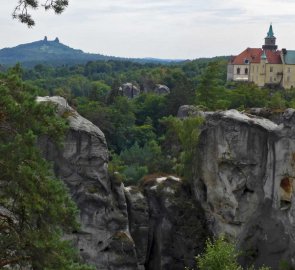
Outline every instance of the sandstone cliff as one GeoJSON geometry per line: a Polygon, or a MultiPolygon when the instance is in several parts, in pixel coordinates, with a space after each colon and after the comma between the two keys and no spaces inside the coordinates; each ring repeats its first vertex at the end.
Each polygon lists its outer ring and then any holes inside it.
{"type": "MultiPolygon", "coordinates": [[[[294,196],[295,162],[295,111],[291,109],[275,115],[256,109],[251,111],[252,114],[240,113],[234,110],[211,113],[201,113],[194,111],[192,115],[200,115],[206,118],[201,131],[199,145],[196,151],[197,161],[193,169],[192,185],[188,186],[175,176],[151,176],[145,179],[141,186],[125,188],[117,178],[108,176],[108,151],[103,133],[95,126],[69,107],[64,99],[57,97],[38,98],[40,102],[53,102],[57,104],[60,115],[68,119],[70,127],[62,148],[58,147],[47,138],[41,138],[39,143],[47,159],[53,162],[55,172],[66,184],[80,211],[81,229],[70,236],[78,249],[83,260],[94,265],[96,269],[183,270],[185,266],[194,266],[194,256],[202,251],[205,239],[212,233],[216,235],[225,233],[237,240],[238,244],[245,252],[242,261],[244,265],[253,263],[257,266],[265,264],[277,269],[280,262],[284,260],[295,267],[295,200],[294,196]],[[261,113],[270,119],[260,117],[261,113]]],[[[182,110],[182,118],[192,108],[187,107],[182,110]]]]}
{"type": "Polygon", "coordinates": [[[234,110],[205,114],[206,121],[200,136],[199,148],[197,152],[198,161],[195,167],[193,183],[196,198],[200,201],[206,213],[206,217],[211,230],[215,234],[226,233],[236,239],[241,248],[245,251],[243,264],[254,263],[258,266],[265,264],[278,270],[280,262],[285,261],[294,266],[295,250],[295,200],[294,196],[295,162],[295,117],[294,110],[288,109],[278,117],[274,117],[276,123],[261,117],[238,112],[234,110]]]}
{"type": "Polygon", "coordinates": [[[47,138],[40,138],[39,144],[46,158],[53,163],[55,174],[65,182],[80,211],[80,217],[81,229],[68,237],[74,240],[75,245],[80,252],[81,257],[84,261],[93,265],[98,269],[121,270],[134,270],[138,269],[159,270],[183,270],[185,266],[194,266],[194,255],[202,251],[207,233],[204,215],[200,205],[194,200],[189,188],[182,183],[179,178],[169,177],[152,176],[140,187],[125,188],[117,178],[108,176],[108,151],[104,135],[100,129],[74,111],[62,97],[39,97],[38,102],[55,102],[59,114],[68,119],[69,129],[62,147],[58,147],[47,138]]]}

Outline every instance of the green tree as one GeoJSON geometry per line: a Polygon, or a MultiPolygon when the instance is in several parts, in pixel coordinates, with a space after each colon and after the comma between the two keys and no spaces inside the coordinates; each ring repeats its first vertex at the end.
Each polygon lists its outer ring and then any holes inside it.
{"type": "Polygon", "coordinates": [[[269,101],[268,106],[273,109],[285,109],[286,107],[286,100],[285,100],[280,92],[275,92],[271,97],[269,101]]]}
{"type": "MultiPolygon", "coordinates": [[[[36,9],[40,6],[40,1],[38,0],[18,0],[18,3],[13,12],[13,18],[17,19],[22,23],[26,24],[29,28],[35,25],[35,22],[29,12],[30,9],[36,9]]],[[[68,0],[44,0],[43,4],[41,4],[44,8],[46,10],[53,9],[56,14],[61,14],[68,5],[68,0]]]]}
{"type": "Polygon", "coordinates": [[[155,140],[151,140],[147,142],[142,146],[143,147],[139,146],[137,142],[128,149],[123,150],[117,158],[115,156],[115,162],[117,162],[117,168],[120,173],[124,176],[125,182],[128,185],[132,184],[136,184],[144,175],[158,172],[162,169],[165,164],[165,159],[162,154],[160,147],[155,140]]]}
{"type": "Polygon", "coordinates": [[[224,62],[210,62],[204,72],[200,77],[199,82],[197,89],[197,97],[196,101],[198,105],[202,105],[206,107],[211,110],[220,109],[224,109],[228,106],[226,101],[224,83],[222,79],[223,75],[222,71],[224,67],[224,62]]]}
{"type": "MultiPolygon", "coordinates": [[[[205,250],[203,254],[196,257],[198,269],[203,270],[243,270],[243,267],[237,263],[238,258],[242,253],[238,252],[234,244],[226,240],[224,236],[220,236],[220,237],[213,241],[209,239],[207,240],[205,250]]],[[[263,266],[258,269],[261,270],[270,270],[270,267],[263,266]]],[[[250,266],[247,270],[254,270],[254,266],[250,266]]]]}
{"type": "Polygon", "coordinates": [[[175,117],[170,116],[168,117],[164,117],[161,122],[166,128],[165,140],[168,144],[170,148],[174,148],[170,154],[175,157],[175,171],[178,175],[183,176],[187,180],[191,179],[192,166],[194,166],[199,135],[200,131],[200,127],[203,122],[203,119],[199,117],[189,117],[183,120],[175,117]]]}
{"type": "Polygon", "coordinates": [[[193,104],[195,99],[195,95],[194,86],[191,80],[188,79],[185,75],[185,74],[180,71],[175,71],[167,77],[164,79],[166,79],[168,83],[166,84],[170,87],[171,91],[170,93],[167,97],[167,102],[166,115],[176,115],[180,106],[182,105],[186,105],[193,104]]]}
{"type": "Polygon", "coordinates": [[[223,236],[214,241],[207,240],[204,254],[197,256],[197,264],[200,270],[242,270],[241,266],[238,265],[237,260],[239,253],[236,251],[235,246],[225,240],[223,236]]]}
{"type": "Polygon", "coordinates": [[[102,102],[106,100],[107,94],[109,94],[111,87],[105,84],[104,82],[100,81],[94,81],[92,82],[91,83],[91,88],[89,96],[90,99],[93,100],[102,101],[102,102]]]}
{"type": "MultiPolygon", "coordinates": [[[[240,255],[240,252],[238,252],[233,244],[228,241],[222,236],[215,240],[216,241],[207,240],[205,249],[204,254],[196,256],[197,263],[197,267],[198,266],[200,270],[242,270],[244,269],[238,264],[237,260],[240,255]]],[[[264,266],[258,269],[261,270],[270,270],[270,268],[264,266]]],[[[250,270],[254,270],[253,266],[247,269],[250,270]]]]}
{"type": "Polygon", "coordinates": [[[229,108],[236,108],[241,109],[255,107],[264,107],[268,104],[267,103],[269,93],[269,89],[262,89],[253,83],[233,83],[232,88],[227,90],[227,99],[229,102],[229,108]]]}
{"type": "Polygon", "coordinates": [[[46,135],[53,140],[58,141],[66,129],[66,123],[55,114],[55,106],[35,103],[36,96],[20,80],[17,74],[19,72],[17,68],[11,70],[8,75],[0,74],[0,183],[1,187],[0,192],[0,268],[7,266],[15,266],[19,269],[28,267],[36,270],[47,269],[88,269],[88,267],[77,263],[77,257],[71,243],[62,239],[63,234],[77,229],[78,225],[76,221],[77,210],[66,189],[60,180],[55,179],[48,164],[42,157],[36,146],[38,137],[46,135]]]}

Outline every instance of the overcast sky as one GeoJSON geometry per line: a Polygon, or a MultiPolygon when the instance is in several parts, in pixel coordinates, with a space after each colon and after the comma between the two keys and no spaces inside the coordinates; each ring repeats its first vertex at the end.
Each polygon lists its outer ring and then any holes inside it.
{"type": "Polygon", "coordinates": [[[191,59],[224,55],[235,55],[247,47],[261,47],[271,22],[273,23],[273,27],[279,48],[295,49],[295,0],[163,0],[69,0],[69,6],[63,14],[57,16],[51,11],[46,13],[42,9],[32,12],[33,16],[36,21],[36,26],[30,29],[11,18],[12,11],[18,0],[0,0],[1,6],[0,16],[1,34],[0,39],[1,43],[0,48],[9,47],[42,39],[46,35],[50,41],[58,37],[62,43],[87,52],[126,57],[147,57],[191,59]]]}

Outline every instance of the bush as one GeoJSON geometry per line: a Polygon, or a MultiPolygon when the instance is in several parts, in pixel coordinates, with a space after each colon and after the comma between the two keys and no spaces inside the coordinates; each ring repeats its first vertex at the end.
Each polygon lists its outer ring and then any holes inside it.
{"type": "MultiPolygon", "coordinates": [[[[238,264],[237,260],[241,252],[238,252],[233,244],[226,240],[223,235],[214,241],[208,239],[206,243],[205,252],[201,255],[196,256],[197,263],[197,267],[198,266],[200,270],[243,270],[242,266],[238,264]]],[[[258,270],[271,270],[267,267],[263,266],[258,270]]],[[[254,270],[253,265],[247,270],[254,270]]]]}

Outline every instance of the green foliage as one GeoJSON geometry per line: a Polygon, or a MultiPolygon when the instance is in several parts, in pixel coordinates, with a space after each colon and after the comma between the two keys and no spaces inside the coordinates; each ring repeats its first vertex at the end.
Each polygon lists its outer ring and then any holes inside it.
{"type": "Polygon", "coordinates": [[[290,263],[285,260],[281,260],[279,264],[279,270],[294,270],[294,267],[290,266],[290,263]]]}
{"type": "Polygon", "coordinates": [[[192,166],[194,165],[197,149],[198,140],[200,131],[200,127],[203,122],[203,119],[199,117],[189,117],[183,120],[171,116],[162,119],[161,122],[167,128],[165,140],[170,141],[169,145],[176,145],[176,150],[174,153],[172,151],[171,155],[177,159],[174,169],[177,174],[184,177],[187,181],[191,179],[192,166]]]}
{"type": "Polygon", "coordinates": [[[131,185],[137,185],[137,184],[142,177],[147,174],[148,174],[148,168],[145,166],[141,166],[137,164],[131,164],[133,165],[126,166],[122,173],[125,177],[124,183],[126,186],[131,185]]]}
{"type": "Polygon", "coordinates": [[[160,147],[155,140],[147,141],[141,148],[137,142],[129,148],[122,151],[120,155],[112,154],[112,160],[110,164],[112,170],[121,173],[123,178],[126,185],[137,184],[140,179],[145,175],[149,173],[150,174],[161,170],[165,165],[165,159],[162,154],[160,147]]]}
{"type": "MultiPolygon", "coordinates": [[[[222,236],[215,240],[216,241],[207,240],[204,254],[200,255],[196,257],[197,263],[200,270],[243,270],[243,268],[238,264],[237,260],[240,254],[236,249],[234,245],[228,241],[222,236]]],[[[258,270],[271,270],[267,267],[263,266],[258,270]]],[[[254,270],[253,266],[247,269],[250,270],[254,270]]]]}
{"type": "Polygon", "coordinates": [[[273,94],[270,99],[268,103],[268,107],[272,109],[285,109],[286,107],[286,102],[284,98],[282,96],[280,92],[277,92],[273,94]]]}
{"type": "Polygon", "coordinates": [[[227,108],[227,103],[224,97],[225,93],[225,89],[222,82],[222,71],[225,67],[225,62],[210,62],[204,72],[200,77],[199,82],[197,89],[197,101],[196,101],[198,105],[202,105],[206,107],[211,110],[222,108],[222,109],[227,108]]]}
{"type": "Polygon", "coordinates": [[[158,95],[153,93],[144,93],[134,100],[136,110],[135,113],[136,119],[136,123],[140,125],[145,124],[149,124],[153,126],[157,131],[158,125],[158,120],[165,116],[166,110],[166,96],[162,95],[158,95]],[[148,121],[151,120],[151,122],[148,121]]]}
{"type": "Polygon", "coordinates": [[[238,265],[237,260],[239,254],[231,243],[227,242],[223,236],[214,241],[207,240],[204,254],[197,256],[196,261],[197,259],[197,264],[200,270],[222,270],[220,269],[229,270],[242,270],[242,268],[238,265]]]}
{"type": "Polygon", "coordinates": [[[111,89],[112,88],[103,82],[101,81],[95,81],[91,83],[91,87],[89,96],[90,100],[95,100],[99,101],[102,100],[106,100],[106,98],[111,89]]]}
{"type": "Polygon", "coordinates": [[[55,106],[35,103],[36,96],[18,79],[19,69],[11,69],[8,75],[0,74],[0,180],[1,187],[0,194],[0,268],[9,265],[23,267],[30,266],[34,269],[88,269],[88,267],[79,264],[71,243],[62,239],[63,234],[78,228],[76,220],[77,210],[61,181],[54,178],[47,163],[42,157],[36,146],[38,137],[45,135],[56,141],[60,141],[67,127],[66,123],[60,118],[56,117],[55,106]]]}
{"type": "Polygon", "coordinates": [[[267,102],[269,91],[269,90],[260,88],[254,84],[252,83],[239,83],[231,85],[232,89],[227,90],[227,98],[229,102],[229,108],[238,108],[240,109],[256,107],[265,107],[267,102]]]}
{"type": "Polygon", "coordinates": [[[194,162],[198,134],[199,120],[189,119],[183,121],[168,117],[176,115],[180,105],[202,105],[204,109],[212,110],[227,109],[237,109],[242,110],[252,107],[270,107],[275,110],[280,110],[288,106],[295,106],[295,93],[293,89],[279,92],[275,90],[262,89],[251,83],[226,83],[226,57],[212,59],[200,59],[171,65],[151,64],[141,64],[129,61],[116,60],[102,61],[91,61],[84,65],[64,66],[55,68],[44,65],[37,65],[33,69],[22,72],[22,76],[29,81],[38,91],[48,95],[56,94],[66,97],[74,108],[85,117],[99,127],[105,134],[109,148],[113,153],[113,168],[118,167],[118,171],[124,180],[135,183],[145,172],[152,173],[176,173],[190,180],[191,166],[194,162]],[[142,92],[138,97],[131,99],[122,96],[119,87],[126,82],[138,83],[142,92]],[[166,84],[172,91],[167,95],[158,95],[153,92],[156,84],[166,84]],[[133,156],[137,152],[142,151],[142,157],[137,154],[139,162],[126,159],[127,154],[133,156]],[[157,147],[152,151],[148,149],[153,143],[157,147]],[[146,157],[153,153],[151,158],[146,157]]]}
{"type": "MultiPolygon", "coordinates": [[[[35,25],[35,21],[33,20],[31,15],[30,15],[28,10],[30,9],[34,9],[38,8],[39,4],[39,0],[19,0],[17,5],[13,13],[13,18],[17,18],[20,22],[25,24],[29,27],[31,27],[35,25]]],[[[56,14],[58,14],[62,13],[67,6],[68,4],[68,0],[52,0],[50,1],[44,1],[43,5],[45,9],[45,10],[52,9],[53,9],[56,14]]]]}

